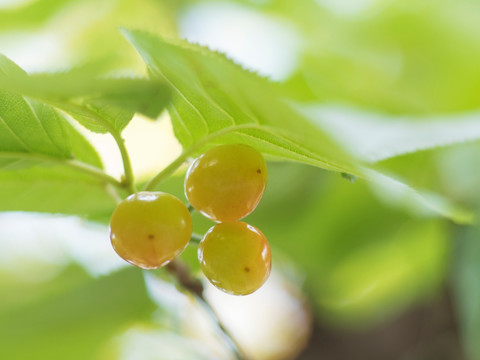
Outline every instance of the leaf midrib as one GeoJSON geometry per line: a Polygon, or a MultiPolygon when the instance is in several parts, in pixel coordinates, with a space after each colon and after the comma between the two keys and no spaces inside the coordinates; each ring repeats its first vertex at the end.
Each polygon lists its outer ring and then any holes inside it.
{"type": "Polygon", "coordinates": [[[28,151],[34,153],[35,151],[26,144],[21,138],[10,126],[4,119],[1,115],[0,118],[0,120],[5,126],[12,135],[20,145],[28,151]]]}
{"type": "Polygon", "coordinates": [[[47,131],[43,123],[38,116],[31,103],[26,99],[22,96],[22,97],[32,113],[32,114],[34,118],[39,124],[42,129],[48,140],[61,154],[65,153],[65,150],[60,148],[53,140],[50,135],[47,131]]]}
{"type": "Polygon", "coordinates": [[[122,184],[118,180],[102,171],[102,170],[96,167],[80,161],[78,161],[72,158],[66,158],[56,157],[44,154],[24,152],[16,152],[0,151],[0,159],[5,159],[26,160],[35,161],[41,163],[48,163],[54,165],[62,166],[70,168],[87,175],[94,179],[100,180],[98,184],[109,183],[118,187],[122,187],[122,184]]]}
{"type": "MultiPolygon", "coordinates": [[[[326,160],[319,156],[315,155],[309,150],[305,148],[296,142],[281,135],[271,130],[269,126],[264,125],[260,126],[260,121],[256,117],[245,114],[245,116],[252,122],[249,124],[244,124],[238,125],[233,116],[216,102],[209,94],[202,90],[203,97],[224,114],[232,121],[233,126],[222,128],[226,131],[217,135],[220,136],[231,132],[235,132],[242,129],[246,129],[250,128],[263,131],[279,138],[288,143],[292,144],[297,148],[305,152],[305,154],[290,149],[286,149],[264,139],[249,134],[241,133],[242,136],[248,136],[260,141],[267,143],[271,146],[293,153],[297,156],[319,162],[333,170],[340,171],[347,171],[347,170],[338,165],[326,160]]],[[[199,109],[187,99],[183,93],[172,79],[168,78],[156,65],[154,70],[165,79],[165,80],[179,95],[201,118],[206,126],[207,134],[212,135],[219,133],[217,132],[211,132],[207,121],[205,117],[199,109]]],[[[191,146],[195,145],[193,140],[194,138],[190,130],[179,115],[174,103],[171,107],[178,114],[177,118],[181,121],[182,125],[188,132],[193,144],[191,146]]],[[[357,176],[363,176],[359,173],[356,173],[357,176]]]]}

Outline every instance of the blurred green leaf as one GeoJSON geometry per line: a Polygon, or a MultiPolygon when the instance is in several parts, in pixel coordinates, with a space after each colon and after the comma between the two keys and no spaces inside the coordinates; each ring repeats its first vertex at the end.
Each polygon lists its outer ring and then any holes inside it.
{"type": "Polygon", "coordinates": [[[65,167],[54,166],[50,167],[38,167],[0,172],[0,211],[24,211],[73,214],[97,220],[108,220],[116,206],[115,200],[110,196],[105,184],[99,180],[65,167]]]}
{"type": "Polygon", "coordinates": [[[11,287],[2,286],[2,297],[0,301],[0,346],[2,353],[2,358],[14,360],[39,359],[75,359],[82,360],[95,358],[106,342],[129,326],[148,319],[155,308],[154,304],[150,301],[145,289],[143,277],[140,270],[131,268],[111,275],[94,280],[76,268],[70,268],[49,282],[39,284],[23,285],[19,294],[15,290],[15,286],[11,287]]]}
{"type": "Polygon", "coordinates": [[[0,87],[10,91],[36,98],[59,108],[69,113],[87,128],[95,132],[122,131],[131,120],[135,112],[138,112],[152,118],[156,118],[163,111],[169,100],[169,93],[165,84],[155,80],[128,78],[110,78],[102,77],[94,66],[87,66],[60,73],[28,75],[10,60],[4,56],[0,56],[0,87]]]}
{"type": "Polygon", "coordinates": [[[43,24],[56,14],[63,8],[70,3],[77,0],[33,0],[23,4],[4,9],[0,9],[0,30],[4,31],[7,30],[21,30],[33,28],[43,24]]]}
{"type": "MultiPolygon", "coordinates": [[[[430,172],[429,181],[417,182],[418,171],[424,174],[435,165],[424,161],[420,169],[414,167],[411,163],[405,164],[410,171],[404,172],[405,167],[385,166],[386,160],[409,154],[409,159],[414,158],[411,154],[439,148],[454,144],[460,144],[480,138],[479,114],[475,113],[450,116],[415,117],[411,116],[390,116],[367,112],[343,106],[332,106],[316,104],[302,105],[297,103],[296,108],[309,119],[327,132],[348,150],[352,156],[369,163],[383,162],[363,169],[363,176],[372,182],[372,187],[376,187],[379,194],[384,194],[384,199],[418,212],[435,212],[461,224],[473,223],[474,217],[473,213],[443,196],[434,193],[434,189],[438,191],[435,182],[435,172],[430,172]]],[[[445,193],[445,189],[441,189],[440,194],[445,193]]],[[[389,164],[396,164],[393,159],[389,164]]]]}
{"type": "Polygon", "coordinates": [[[353,184],[334,176],[311,169],[277,164],[269,167],[270,179],[269,186],[262,201],[253,214],[248,217],[248,222],[262,229],[273,248],[285,253],[307,274],[306,287],[315,302],[318,314],[334,323],[352,326],[367,326],[387,318],[434,292],[440,286],[445,275],[449,246],[445,225],[441,221],[415,218],[397,207],[390,207],[377,200],[362,180],[358,180],[353,184]]]}
{"type": "Polygon", "coordinates": [[[351,107],[316,104],[298,105],[298,110],[327,132],[347,149],[355,157],[364,161],[372,163],[411,153],[480,140],[480,113],[476,112],[429,116],[415,116],[409,115],[395,116],[366,111],[351,107]]]}
{"type": "Polygon", "coordinates": [[[431,217],[434,216],[443,216],[453,221],[458,224],[472,224],[475,220],[475,214],[470,210],[458,204],[443,196],[431,191],[413,188],[405,184],[405,181],[398,180],[395,175],[388,176],[380,172],[368,169],[364,169],[366,177],[370,182],[370,186],[373,192],[385,203],[409,210],[412,214],[431,217]]]}
{"type": "MultiPolygon", "coordinates": [[[[449,147],[440,148],[403,155],[392,158],[379,162],[376,166],[385,172],[397,174],[401,178],[408,179],[410,184],[415,188],[420,189],[428,189],[436,193],[444,195],[456,203],[467,206],[472,209],[476,207],[480,198],[477,190],[479,186],[480,182],[479,174],[475,166],[477,159],[480,154],[480,142],[472,142],[449,147]]],[[[471,211],[470,218],[473,214],[471,211]]]]}
{"type": "Polygon", "coordinates": [[[480,54],[478,19],[472,16],[480,11],[478,2],[446,0],[439,3],[435,1],[410,2],[392,1],[387,3],[383,1],[372,2],[375,6],[366,6],[365,11],[352,12],[351,16],[330,12],[328,6],[322,7],[318,1],[316,6],[312,6],[313,1],[303,1],[304,6],[298,6],[296,11],[287,12],[288,8],[276,10],[293,19],[303,30],[308,44],[299,72],[319,100],[326,102],[334,102],[402,114],[433,114],[475,110],[480,104],[477,96],[480,71],[478,65],[480,54]]]}

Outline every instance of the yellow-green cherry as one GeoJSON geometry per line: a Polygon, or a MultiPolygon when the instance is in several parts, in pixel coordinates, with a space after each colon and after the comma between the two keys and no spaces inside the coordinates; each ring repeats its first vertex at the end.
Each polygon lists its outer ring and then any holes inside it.
{"type": "Polygon", "coordinates": [[[191,205],[205,216],[217,222],[238,220],[248,215],[255,209],[262,197],[265,190],[268,176],[266,163],[262,155],[255,149],[249,146],[241,144],[230,144],[217,146],[208,150],[192,162],[187,172],[185,180],[185,194],[191,205]]]}
{"type": "Polygon", "coordinates": [[[261,231],[254,227],[243,222],[222,222],[211,227],[199,244],[198,251],[198,257],[202,271],[211,283],[224,292],[236,295],[246,295],[252,293],[262,286],[269,276],[271,271],[271,252],[267,240],[261,231]]]}
{"type": "Polygon", "coordinates": [[[186,247],[192,235],[192,222],[190,213],[184,203],[173,195],[161,192],[140,192],[130,196],[119,204],[112,216],[110,224],[110,237],[112,245],[117,254],[129,263],[144,269],[154,269],[167,264],[180,254],[186,247]]]}

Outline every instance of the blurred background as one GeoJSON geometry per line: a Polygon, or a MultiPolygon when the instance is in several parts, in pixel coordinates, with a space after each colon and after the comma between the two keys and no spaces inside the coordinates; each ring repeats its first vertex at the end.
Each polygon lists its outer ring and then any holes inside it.
{"type": "MultiPolygon", "coordinates": [[[[287,100],[307,107],[324,129],[357,158],[418,188],[452,199],[458,206],[477,213],[480,209],[480,85],[480,0],[244,0],[232,1],[144,0],[0,0],[0,51],[29,72],[54,72],[85,64],[94,64],[113,77],[146,75],[141,58],[119,32],[120,27],[146,30],[168,38],[181,37],[226,53],[233,61],[276,82],[287,100]]],[[[425,212],[375,184],[302,165],[273,162],[269,164],[269,183],[263,200],[247,221],[263,230],[273,248],[273,276],[255,295],[234,298],[206,285],[206,297],[251,359],[400,360],[480,360],[480,230],[478,225],[460,225],[425,212]]],[[[108,219],[115,204],[103,204],[92,218],[16,212],[0,212],[0,351],[2,359],[120,359],[124,360],[229,359],[233,356],[206,309],[177,288],[165,272],[143,272],[124,263],[112,250],[108,240],[108,219]]],[[[162,169],[182,151],[173,133],[167,112],[154,122],[138,116],[124,131],[136,175],[144,179],[162,169]]],[[[97,148],[109,173],[118,177],[122,169],[121,158],[111,138],[81,130],[97,148]]],[[[162,185],[162,189],[183,198],[183,169],[162,185]]],[[[181,257],[195,274],[199,274],[195,247],[189,247],[181,257]]],[[[195,232],[204,233],[212,224],[195,213],[195,232]]]]}

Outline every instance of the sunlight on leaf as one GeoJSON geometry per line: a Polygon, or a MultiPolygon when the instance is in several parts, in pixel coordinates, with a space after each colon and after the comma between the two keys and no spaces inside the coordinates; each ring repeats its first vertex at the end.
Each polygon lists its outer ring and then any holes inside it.
{"type": "Polygon", "coordinates": [[[351,107],[321,104],[323,105],[298,105],[300,111],[339,141],[354,156],[364,161],[373,163],[404,154],[467,142],[480,140],[480,113],[476,112],[431,116],[410,116],[406,115],[396,116],[369,112],[351,107]]]}
{"type": "Polygon", "coordinates": [[[129,123],[135,112],[137,112],[154,119],[159,116],[169,101],[169,93],[166,87],[162,82],[140,78],[107,78],[98,72],[96,68],[91,66],[76,68],[66,72],[28,75],[9,59],[0,55],[0,88],[35,98],[55,106],[67,112],[91,131],[103,133],[113,130],[122,131],[129,123]]]}
{"type": "Polygon", "coordinates": [[[162,79],[168,83],[172,91],[173,101],[169,109],[176,136],[185,148],[192,146],[209,136],[212,142],[240,142],[249,143],[268,155],[278,158],[294,160],[332,170],[357,173],[355,166],[338,146],[320,131],[295,112],[276,95],[275,85],[243,69],[220,54],[211,51],[206,48],[179,41],[171,43],[147,33],[124,30],[124,34],[133,44],[143,57],[153,77],[162,79]]]}

